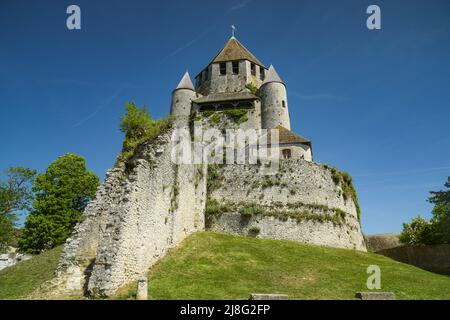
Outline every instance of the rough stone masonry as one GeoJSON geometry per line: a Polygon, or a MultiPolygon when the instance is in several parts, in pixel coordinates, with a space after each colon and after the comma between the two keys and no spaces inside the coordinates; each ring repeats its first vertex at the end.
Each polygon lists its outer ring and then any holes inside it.
{"type": "Polygon", "coordinates": [[[261,164],[211,166],[194,164],[175,165],[170,159],[174,143],[171,138],[173,128],[159,135],[155,140],[146,142],[137,149],[130,161],[120,162],[107,173],[105,181],[85,211],[85,219],[77,225],[71,238],[67,240],[53,282],[57,287],[56,292],[69,292],[88,295],[108,296],[122,286],[143,277],[152,265],[167,253],[168,249],[176,245],[193,232],[207,229],[241,235],[288,240],[351,249],[366,250],[359,222],[356,198],[349,176],[338,175],[336,170],[313,162],[311,141],[291,131],[286,86],[273,67],[267,68],[233,36],[218,54],[197,76],[195,87],[187,71],[172,95],[171,114],[176,120],[176,126],[192,127],[191,120],[200,121],[207,127],[215,127],[222,132],[230,127],[248,130],[279,129],[279,144],[280,170],[275,176],[262,175],[261,164]],[[205,205],[215,202],[220,211],[205,217],[205,205]],[[206,189],[213,167],[215,180],[214,188],[206,189]]]}

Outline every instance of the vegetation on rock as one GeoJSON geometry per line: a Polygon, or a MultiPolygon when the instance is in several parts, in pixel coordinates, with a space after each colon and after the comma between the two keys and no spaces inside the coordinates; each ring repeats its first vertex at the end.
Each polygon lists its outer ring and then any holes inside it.
{"type": "Polygon", "coordinates": [[[245,109],[229,109],[224,111],[224,114],[229,118],[235,123],[238,125],[248,121],[247,112],[249,111],[245,109]]]}
{"type": "Polygon", "coordinates": [[[165,130],[171,126],[172,122],[171,117],[165,118],[158,120],[153,120],[145,107],[140,108],[132,102],[126,104],[126,114],[121,119],[120,129],[125,134],[125,138],[123,142],[122,151],[118,158],[118,162],[122,161],[126,161],[134,155],[137,148],[145,142],[153,140],[165,130]]]}
{"type": "Polygon", "coordinates": [[[359,204],[357,194],[352,182],[352,177],[346,172],[341,172],[334,168],[329,167],[328,165],[324,165],[325,168],[331,170],[331,175],[333,182],[341,187],[343,196],[345,201],[352,199],[355,205],[357,213],[358,220],[360,221],[361,210],[359,204]]]}

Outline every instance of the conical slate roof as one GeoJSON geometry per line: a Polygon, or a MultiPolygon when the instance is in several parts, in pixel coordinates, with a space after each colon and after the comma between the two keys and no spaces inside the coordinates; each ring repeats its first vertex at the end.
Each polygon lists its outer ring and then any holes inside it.
{"type": "Polygon", "coordinates": [[[284,83],[281,79],[280,77],[273,66],[274,65],[270,65],[269,70],[268,68],[268,73],[263,83],[263,85],[267,83],[274,82],[284,83]]]}
{"type": "MultiPolygon", "coordinates": [[[[291,143],[299,143],[309,145],[311,145],[311,141],[295,133],[280,125],[279,125],[274,128],[278,130],[279,138],[279,142],[280,144],[291,143]]],[[[269,129],[267,136],[268,136],[267,141],[270,142],[271,140],[271,132],[269,129]]]]}
{"type": "Polygon", "coordinates": [[[248,60],[256,64],[264,67],[264,65],[249,51],[233,36],[229,40],[225,45],[222,50],[218,53],[211,63],[215,63],[222,62],[240,60],[248,60]]]}
{"type": "Polygon", "coordinates": [[[195,92],[194,86],[189,75],[188,71],[187,70],[176,88],[177,89],[187,89],[194,90],[195,92]]]}

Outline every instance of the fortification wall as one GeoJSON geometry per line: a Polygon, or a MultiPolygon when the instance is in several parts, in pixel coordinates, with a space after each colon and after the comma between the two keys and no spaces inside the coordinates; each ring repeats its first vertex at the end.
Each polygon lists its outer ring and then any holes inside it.
{"type": "Polygon", "coordinates": [[[357,209],[353,200],[345,192],[342,186],[333,180],[331,171],[322,165],[302,160],[292,160],[281,161],[279,173],[271,176],[265,175],[261,170],[261,165],[229,165],[217,167],[220,173],[215,175],[219,177],[215,183],[209,184],[217,186],[209,192],[209,201],[214,200],[221,204],[221,208],[207,217],[207,226],[209,230],[245,235],[253,234],[258,237],[289,240],[367,251],[365,245],[358,218],[357,209]]]}
{"type": "Polygon", "coordinates": [[[171,131],[141,148],[127,166],[121,165],[109,172],[105,181],[98,191],[95,200],[90,203],[86,210],[86,219],[76,227],[74,235],[67,242],[56,274],[66,282],[66,288],[70,290],[86,290],[91,294],[108,295],[127,283],[145,274],[151,266],[173,246],[179,243],[190,233],[204,229],[204,201],[206,194],[206,166],[182,165],[174,165],[171,160],[171,152],[172,146],[170,141],[171,131]]]}

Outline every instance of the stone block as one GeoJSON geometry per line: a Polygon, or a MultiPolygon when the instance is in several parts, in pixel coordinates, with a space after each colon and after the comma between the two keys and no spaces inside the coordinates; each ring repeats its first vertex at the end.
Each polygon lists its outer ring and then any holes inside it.
{"type": "Polygon", "coordinates": [[[282,294],[260,294],[252,293],[250,296],[249,300],[288,300],[288,295],[282,294]]]}
{"type": "Polygon", "coordinates": [[[362,300],[396,300],[395,294],[392,292],[356,292],[355,298],[362,300]]]}

